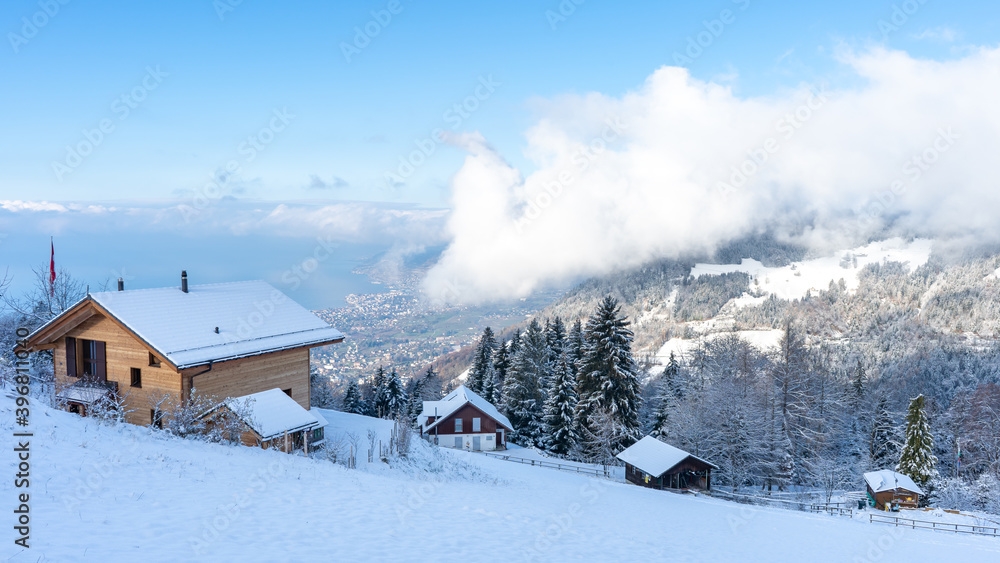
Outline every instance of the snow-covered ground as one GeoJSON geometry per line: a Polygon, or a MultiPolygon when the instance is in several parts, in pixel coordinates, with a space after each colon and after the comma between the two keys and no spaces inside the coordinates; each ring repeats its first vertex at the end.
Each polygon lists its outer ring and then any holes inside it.
{"type": "MultiPolygon", "coordinates": [[[[0,559],[16,561],[293,561],[318,560],[411,561],[738,561],[1000,561],[1000,540],[879,526],[844,518],[738,505],[715,499],[677,495],[498,460],[479,454],[438,449],[416,440],[410,461],[377,462],[350,470],[331,462],[242,447],[227,447],[170,438],[136,426],[110,427],[35,405],[32,410],[31,469],[31,550],[22,551],[8,538],[0,549],[0,559]]],[[[362,433],[372,424],[380,434],[389,429],[385,422],[324,411],[332,427],[329,433],[362,433]]],[[[0,397],[0,424],[9,429],[14,425],[11,399],[0,397]]],[[[14,497],[13,479],[5,478],[0,489],[9,503],[14,497]]],[[[8,475],[14,474],[14,455],[5,456],[8,475]]]]}
{"type": "MultiPolygon", "coordinates": [[[[864,265],[894,261],[906,263],[911,271],[927,262],[930,257],[933,241],[926,239],[916,239],[910,242],[897,238],[869,244],[828,257],[799,261],[783,267],[767,267],[755,259],[743,259],[739,265],[696,264],[690,274],[695,277],[703,275],[745,272],[751,276],[751,288],[762,294],[773,294],[779,298],[791,300],[803,297],[813,290],[826,290],[830,283],[843,279],[848,289],[852,291],[858,287],[858,273],[864,265]]],[[[752,305],[755,297],[745,296],[738,304],[752,305]]]]}
{"type": "Polygon", "coordinates": [[[670,354],[674,353],[679,360],[684,357],[706,340],[711,340],[731,334],[735,334],[742,339],[764,352],[777,346],[784,334],[784,330],[746,330],[738,331],[713,332],[695,339],[670,338],[654,355],[657,364],[665,365],[669,359],[670,354]]]}

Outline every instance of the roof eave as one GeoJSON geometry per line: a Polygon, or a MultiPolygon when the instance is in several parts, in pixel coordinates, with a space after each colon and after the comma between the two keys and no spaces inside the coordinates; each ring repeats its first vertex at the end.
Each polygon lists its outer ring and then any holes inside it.
{"type": "Polygon", "coordinates": [[[242,354],[237,354],[210,359],[187,364],[179,364],[176,369],[180,371],[216,363],[257,356],[270,353],[290,350],[304,347],[313,348],[342,342],[345,338],[342,336],[338,339],[314,341],[316,342],[301,343],[242,354]]]}

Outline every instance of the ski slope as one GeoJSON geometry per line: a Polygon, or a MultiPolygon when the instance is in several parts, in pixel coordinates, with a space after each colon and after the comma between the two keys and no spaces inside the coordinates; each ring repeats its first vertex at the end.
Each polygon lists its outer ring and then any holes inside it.
{"type": "MultiPolygon", "coordinates": [[[[325,461],[242,447],[220,446],[170,438],[136,426],[110,427],[35,405],[32,410],[31,473],[31,550],[21,550],[8,539],[0,550],[0,561],[331,561],[655,561],[1000,561],[1000,540],[872,525],[850,519],[744,506],[708,498],[678,495],[492,459],[480,454],[437,449],[418,441],[408,462],[362,464],[352,471],[325,461]]],[[[365,432],[369,426],[384,436],[389,427],[385,422],[324,411],[332,426],[327,435],[365,432]]],[[[14,425],[11,399],[2,397],[0,420],[7,429],[14,425]]],[[[2,497],[13,502],[13,481],[4,478],[2,497]]],[[[13,474],[13,455],[5,455],[7,474],[13,474]]]]}
{"type": "MultiPolygon", "coordinates": [[[[772,294],[781,299],[792,300],[804,297],[811,291],[828,289],[830,283],[843,279],[849,292],[855,290],[859,284],[858,273],[865,265],[896,261],[907,264],[911,272],[928,261],[931,253],[933,240],[917,239],[908,242],[900,238],[895,238],[870,244],[826,257],[795,262],[783,267],[768,267],[753,259],[743,259],[740,264],[696,264],[690,273],[693,277],[739,272],[745,272],[751,276],[751,288],[763,294],[772,294]]],[[[748,295],[736,301],[737,305],[754,305],[758,300],[748,295]]]]}

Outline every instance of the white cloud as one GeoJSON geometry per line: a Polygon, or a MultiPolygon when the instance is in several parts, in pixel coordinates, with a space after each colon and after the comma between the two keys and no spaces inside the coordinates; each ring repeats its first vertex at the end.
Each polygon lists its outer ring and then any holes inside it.
{"type": "Polygon", "coordinates": [[[431,297],[469,301],[522,296],[545,284],[637,265],[653,258],[707,251],[728,240],[760,229],[808,220],[812,226],[801,238],[822,244],[880,230],[889,216],[897,228],[929,236],[998,235],[1000,199],[993,162],[1000,146],[1000,107],[994,101],[1000,86],[1000,50],[981,48],[956,61],[917,60],[906,53],[879,48],[861,53],[844,52],[839,59],[863,86],[821,92],[804,86],[793,91],[752,98],[737,96],[728,86],[692,79],[684,68],[664,67],[654,72],[638,90],[616,98],[595,93],[540,102],[541,118],[528,132],[525,153],[537,168],[526,176],[508,164],[479,137],[467,136],[459,144],[471,152],[452,181],[453,212],[447,223],[451,243],[424,283],[431,297]]]}
{"type": "Polygon", "coordinates": [[[961,38],[961,33],[950,27],[943,26],[941,27],[929,28],[925,29],[918,33],[911,35],[915,40],[927,40],[946,43],[951,43],[961,38]]]}

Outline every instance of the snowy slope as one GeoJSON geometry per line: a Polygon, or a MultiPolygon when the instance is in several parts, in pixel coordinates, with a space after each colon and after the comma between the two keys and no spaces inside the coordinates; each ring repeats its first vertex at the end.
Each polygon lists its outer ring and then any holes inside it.
{"type": "MultiPolygon", "coordinates": [[[[373,470],[348,470],[327,462],[241,447],[225,447],[166,438],[139,427],[111,427],[37,406],[33,408],[32,473],[32,549],[20,553],[8,539],[0,550],[3,561],[274,561],[341,560],[382,561],[654,561],[1000,561],[1000,541],[915,530],[903,530],[832,517],[743,506],[702,497],[692,498],[496,460],[478,454],[440,450],[419,443],[411,462],[373,470]]],[[[365,428],[363,419],[331,416],[331,426],[346,424],[356,432],[365,428]]],[[[13,424],[10,398],[1,398],[0,422],[8,429],[13,424]]],[[[3,498],[13,499],[12,479],[3,479],[3,498]]],[[[14,471],[10,454],[5,465],[9,475],[14,471]]]]}
{"type": "MultiPolygon", "coordinates": [[[[801,261],[782,267],[767,267],[755,259],[743,259],[739,265],[697,264],[691,271],[691,276],[744,272],[751,276],[751,288],[788,300],[802,298],[812,290],[826,290],[831,282],[844,279],[849,291],[858,287],[858,273],[865,265],[893,261],[907,263],[910,271],[926,263],[930,256],[933,240],[917,239],[909,242],[896,238],[866,245],[827,257],[801,261]]],[[[753,304],[753,298],[745,297],[740,303],[746,305],[753,304]]]]}

